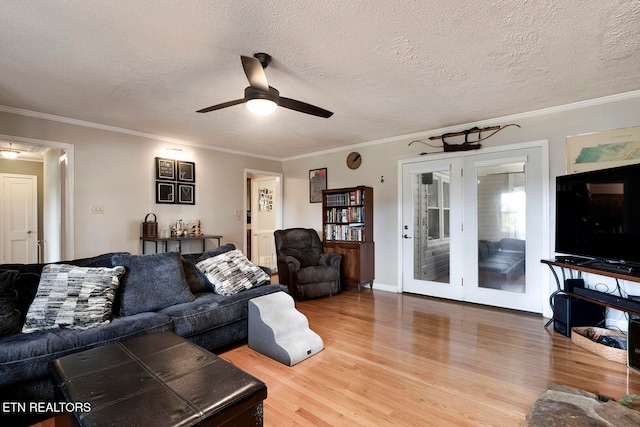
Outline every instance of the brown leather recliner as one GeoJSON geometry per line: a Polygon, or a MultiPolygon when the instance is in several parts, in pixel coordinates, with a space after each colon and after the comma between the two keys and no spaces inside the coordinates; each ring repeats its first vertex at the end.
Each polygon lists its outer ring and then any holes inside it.
{"type": "Polygon", "coordinates": [[[279,280],[281,284],[286,285],[291,295],[298,300],[316,298],[338,294],[340,288],[340,282],[342,255],[333,253],[324,253],[321,241],[316,231],[312,229],[298,228],[274,231],[279,280]]]}

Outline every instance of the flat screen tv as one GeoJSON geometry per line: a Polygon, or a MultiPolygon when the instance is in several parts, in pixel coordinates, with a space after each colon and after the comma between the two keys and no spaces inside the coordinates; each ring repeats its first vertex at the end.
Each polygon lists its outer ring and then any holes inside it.
{"type": "Polygon", "coordinates": [[[555,251],[560,254],[574,255],[600,262],[623,263],[632,266],[640,266],[640,164],[572,174],[556,177],[556,224],[555,251]]]}

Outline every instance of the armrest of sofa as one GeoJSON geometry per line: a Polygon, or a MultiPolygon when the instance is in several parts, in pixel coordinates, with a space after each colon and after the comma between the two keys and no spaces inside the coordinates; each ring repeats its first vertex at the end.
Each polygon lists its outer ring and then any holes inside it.
{"type": "Polygon", "coordinates": [[[278,274],[280,283],[288,286],[289,285],[294,283],[296,275],[296,272],[300,269],[301,265],[299,261],[295,258],[291,256],[277,256],[278,274]]]}
{"type": "Polygon", "coordinates": [[[327,266],[331,266],[335,267],[340,268],[342,259],[342,255],[341,254],[333,253],[324,253],[320,256],[319,261],[318,260],[319,265],[327,266]]]}

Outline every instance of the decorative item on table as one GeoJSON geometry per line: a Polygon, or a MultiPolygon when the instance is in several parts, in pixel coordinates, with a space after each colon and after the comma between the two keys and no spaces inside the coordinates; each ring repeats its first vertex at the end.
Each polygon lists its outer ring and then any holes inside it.
{"type": "Polygon", "coordinates": [[[201,230],[201,223],[199,219],[195,219],[194,223],[191,228],[192,231],[191,232],[194,236],[198,237],[202,235],[203,234],[201,230]]]}
{"type": "Polygon", "coordinates": [[[158,238],[158,224],[156,215],[153,213],[148,213],[145,217],[142,224],[142,238],[158,238]],[[150,221],[148,217],[153,216],[153,221],[150,221]]]}
{"type": "Polygon", "coordinates": [[[173,236],[171,237],[182,237],[188,235],[188,233],[184,228],[184,224],[182,219],[178,219],[180,220],[177,220],[175,225],[173,226],[171,235],[173,236]]]}

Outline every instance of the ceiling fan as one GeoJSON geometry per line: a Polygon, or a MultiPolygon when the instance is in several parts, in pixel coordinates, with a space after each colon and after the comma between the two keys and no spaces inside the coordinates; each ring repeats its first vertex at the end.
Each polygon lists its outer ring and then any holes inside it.
{"type": "Polygon", "coordinates": [[[241,55],[242,65],[246,76],[250,84],[245,90],[244,98],[234,100],[204,108],[196,112],[201,113],[205,113],[243,103],[246,103],[248,109],[256,114],[267,115],[273,113],[278,106],[304,113],[325,118],[329,118],[334,113],[313,105],[300,101],[280,96],[278,90],[269,86],[264,69],[266,69],[271,61],[271,56],[265,53],[257,53],[252,57],[241,55]]]}

